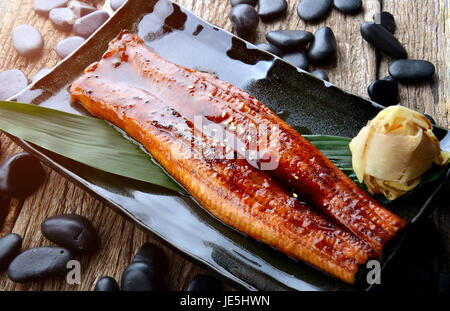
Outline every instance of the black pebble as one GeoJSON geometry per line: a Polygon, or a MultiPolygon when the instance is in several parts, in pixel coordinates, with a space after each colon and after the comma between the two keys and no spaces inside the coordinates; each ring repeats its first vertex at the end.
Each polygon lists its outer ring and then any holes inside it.
{"type": "Polygon", "coordinates": [[[33,9],[37,12],[36,13],[44,15],[48,15],[51,10],[55,8],[58,8],[63,7],[67,5],[67,0],[35,0],[33,9]]]}
{"type": "Polygon", "coordinates": [[[259,23],[259,17],[254,7],[250,5],[246,4],[239,4],[241,5],[234,6],[231,10],[230,19],[232,22],[236,31],[237,35],[244,38],[248,37],[255,32],[259,23]]]}
{"type": "Polygon", "coordinates": [[[73,26],[73,31],[78,35],[87,38],[97,30],[109,17],[108,13],[102,10],[97,11],[93,12],[82,17],[77,20],[73,26]]]}
{"type": "Polygon", "coordinates": [[[389,67],[389,72],[393,77],[397,79],[401,82],[416,82],[426,80],[432,78],[435,72],[435,66],[430,62],[423,60],[411,60],[402,59],[393,62],[389,67]]]}
{"type": "Polygon", "coordinates": [[[331,7],[332,0],[302,0],[299,4],[297,8],[297,12],[300,17],[301,18],[306,21],[313,22],[317,21],[323,18],[327,14],[331,7]]]}
{"type": "Polygon", "coordinates": [[[29,154],[24,152],[15,155],[11,157],[2,164],[0,168],[0,192],[10,195],[12,197],[23,198],[29,195],[38,189],[45,179],[45,172],[40,162],[35,158],[29,154]]]}
{"type": "Polygon", "coordinates": [[[31,25],[24,24],[16,26],[13,30],[12,37],[13,45],[18,54],[25,57],[34,57],[38,55],[43,50],[44,42],[41,33],[31,25]]]}
{"type": "Polygon", "coordinates": [[[194,291],[203,292],[207,291],[214,292],[218,292],[223,290],[223,286],[222,282],[218,279],[212,276],[204,274],[200,274],[193,278],[189,283],[185,291],[189,291],[194,292],[194,291]]]}
{"type": "Polygon", "coordinates": [[[107,276],[106,277],[102,277],[102,278],[98,280],[95,286],[94,291],[121,291],[117,282],[114,278],[107,276]]]}
{"type": "Polygon", "coordinates": [[[115,11],[121,7],[127,0],[111,0],[110,5],[112,10],[115,11]]]}
{"type": "Polygon", "coordinates": [[[127,266],[122,275],[121,283],[121,287],[122,291],[152,291],[161,290],[161,283],[158,279],[157,273],[155,271],[154,267],[145,262],[141,261],[139,262],[133,262],[127,266]]]}
{"type": "Polygon", "coordinates": [[[307,71],[309,67],[309,63],[307,58],[305,54],[302,52],[290,52],[283,55],[283,59],[295,66],[300,68],[303,70],[307,71]]]}
{"type": "Polygon", "coordinates": [[[72,214],[67,214],[50,217],[46,219],[41,226],[41,230],[44,236],[51,241],[61,246],[68,248],[76,253],[85,254],[92,254],[98,247],[99,243],[97,234],[95,229],[89,220],[83,216],[72,214]]]}
{"type": "Polygon", "coordinates": [[[6,269],[12,260],[19,254],[22,244],[22,237],[17,234],[12,233],[0,238],[0,272],[6,269]]]}
{"type": "Polygon", "coordinates": [[[6,100],[15,95],[21,91],[28,86],[28,79],[22,71],[16,69],[7,70],[0,73],[0,100],[6,100]]]}
{"type": "Polygon", "coordinates": [[[74,51],[82,44],[83,44],[85,40],[83,37],[77,36],[72,36],[64,39],[59,42],[56,46],[55,50],[58,56],[63,59],[69,55],[74,51]]]}
{"type": "Polygon", "coordinates": [[[390,32],[394,34],[396,29],[396,25],[395,20],[391,13],[387,12],[382,12],[380,13],[376,13],[373,15],[373,19],[376,24],[380,24],[390,32]]]}
{"type": "Polygon", "coordinates": [[[281,52],[276,46],[266,43],[260,43],[256,45],[259,49],[266,51],[272,54],[280,57],[281,56],[281,52]]]}
{"type": "Polygon", "coordinates": [[[49,14],[49,18],[55,27],[62,30],[70,30],[73,26],[74,23],[77,18],[76,14],[71,10],[67,8],[56,8],[51,10],[49,14]]]}
{"type": "Polygon", "coordinates": [[[287,4],[286,0],[259,0],[259,2],[258,13],[262,20],[266,22],[266,21],[270,21],[279,17],[283,15],[287,9],[287,4]]]}
{"type": "Polygon", "coordinates": [[[329,81],[329,78],[326,72],[322,70],[318,69],[320,70],[315,70],[312,72],[310,73],[317,77],[325,81],[329,81]]]}
{"type": "Polygon", "coordinates": [[[147,242],[141,246],[136,254],[133,259],[133,262],[144,262],[150,265],[163,272],[167,271],[167,258],[163,250],[159,246],[147,242]]]}
{"type": "Polygon", "coordinates": [[[314,35],[314,39],[308,50],[308,57],[310,61],[317,64],[330,62],[336,58],[337,52],[337,46],[336,39],[332,30],[328,27],[321,27],[314,35]]]}
{"type": "Polygon", "coordinates": [[[389,106],[398,104],[398,84],[396,80],[391,78],[392,77],[388,77],[382,80],[376,80],[371,83],[368,88],[368,93],[372,101],[376,102],[381,105],[385,106],[389,106]]]}
{"type": "Polygon", "coordinates": [[[73,11],[76,15],[77,17],[81,17],[93,12],[97,10],[98,9],[93,6],[88,4],[80,1],[73,0],[68,3],[67,7],[73,11]]]}
{"type": "Polygon", "coordinates": [[[38,279],[41,279],[53,276],[62,276],[68,271],[66,266],[69,261],[73,260],[73,256],[68,249],[57,247],[39,247],[29,249],[18,255],[10,264],[8,268],[8,276],[13,281],[21,283],[38,279]]]}
{"type": "Polygon", "coordinates": [[[403,59],[407,57],[407,53],[402,45],[394,36],[394,35],[385,28],[379,24],[364,22],[361,26],[360,30],[363,38],[374,47],[380,51],[391,57],[395,59],[403,59]]]}
{"type": "Polygon", "coordinates": [[[277,31],[272,31],[267,33],[266,36],[267,41],[279,48],[282,51],[289,51],[303,49],[315,38],[310,32],[301,30],[279,30],[277,31]]]}
{"type": "Polygon", "coordinates": [[[231,7],[232,5],[233,7],[240,4],[248,4],[254,6],[258,3],[258,0],[230,0],[231,7]]]}
{"type": "Polygon", "coordinates": [[[359,12],[362,6],[362,0],[334,0],[333,3],[334,7],[340,11],[344,12],[345,13],[353,14],[359,12]]]}

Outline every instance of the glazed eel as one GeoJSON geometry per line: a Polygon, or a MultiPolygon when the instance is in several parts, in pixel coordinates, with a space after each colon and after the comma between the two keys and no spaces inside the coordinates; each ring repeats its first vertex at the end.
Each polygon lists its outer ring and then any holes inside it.
{"type": "MultiPolygon", "coordinates": [[[[234,157],[225,159],[220,155],[228,147],[198,129],[192,119],[197,112],[190,103],[197,101],[196,93],[189,92],[193,87],[188,85],[186,93],[179,94],[177,82],[182,71],[185,77],[197,73],[181,67],[160,67],[161,71],[147,72],[144,63],[133,63],[133,58],[138,52],[152,59],[157,56],[144,48],[140,39],[134,35],[124,34],[113,41],[101,61],[90,66],[82,77],[73,83],[70,90],[73,101],[79,101],[91,113],[116,125],[142,144],[163,167],[190,192],[201,205],[222,221],[245,234],[280,250],[290,256],[310,264],[348,283],[353,283],[360,266],[377,255],[368,244],[326,218],[283,188],[271,174],[255,168],[245,159],[234,157]],[[150,77],[160,81],[167,77],[170,81],[164,80],[164,88],[159,84],[152,85],[150,77]]],[[[223,111],[205,108],[210,120],[226,117],[223,111]]],[[[206,76],[200,75],[198,83],[206,76]]]]}
{"type": "MultiPolygon", "coordinates": [[[[332,219],[361,239],[369,243],[377,253],[381,254],[385,243],[406,225],[406,221],[383,207],[352,181],[316,148],[265,106],[250,95],[228,83],[224,82],[209,74],[197,72],[168,61],[149,50],[138,36],[130,34],[123,34],[111,43],[111,50],[104,56],[116,59],[116,75],[125,75],[127,80],[157,97],[162,98],[169,104],[192,121],[195,116],[202,116],[204,120],[220,126],[227,132],[233,132],[237,140],[243,142],[244,151],[232,144],[228,146],[241,154],[250,162],[259,162],[246,153],[245,149],[249,149],[251,137],[257,146],[265,144],[261,140],[266,139],[265,135],[251,135],[257,127],[259,132],[277,127],[278,131],[277,144],[268,146],[268,154],[277,157],[277,166],[270,171],[283,183],[314,206],[319,208],[332,219]]],[[[111,74],[111,70],[105,69],[103,75],[111,74]]],[[[261,168],[262,163],[256,163],[256,167],[261,168]]]]}

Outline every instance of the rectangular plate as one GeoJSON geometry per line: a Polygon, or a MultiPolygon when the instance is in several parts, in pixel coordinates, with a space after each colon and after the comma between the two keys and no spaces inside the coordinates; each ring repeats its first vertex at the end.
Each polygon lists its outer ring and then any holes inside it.
{"type": "MultiPolygon", "coordinates": [[[[177,5],[165,0],[134,0],[124,6],[82,46],[45,76],[16,97],[17,101],[36,104],[77,114],[85,114],[81,106],[71,103],[68,87],[83,71],[88,65],[99,60],[107,48],[108,43],[124,29],[139,35],[148,47],[163,57],[178,64],[197,70],[212,73],[253,95],[270,108],[301,133],[325,134],[352,137],[379,111],[380,107],[364,99],[347,93],[299,69],[204,21],[177,5]]],[[[291,289],[300,290],[334,290],[369,289],[368,285],[360,287],[351,287],[302,262],[294,260],[266,245],[246,236],[225,225],[195,203],[193,199],[158,187],[98,171],[39,148],[16,138],[12,138],[20,145],[97,197],[107,205],[117,210],[188,258],[206,266],[236,285],[246,289],[273,290],[291,289]]],[[[440,183],[425,191],[428,195],[408,201],[398,201],[389,208],[413,223],[431,206],[433,199],[440,188],[440,183]]],[[[386,262],[393,256],[401,240],[406,236],[407,232],[385,251],[386,262]]]]}

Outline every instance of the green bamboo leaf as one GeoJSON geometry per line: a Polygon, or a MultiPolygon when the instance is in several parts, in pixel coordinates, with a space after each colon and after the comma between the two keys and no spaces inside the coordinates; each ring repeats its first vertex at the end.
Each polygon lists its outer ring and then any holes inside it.
{"type": "Polygon", "coordinates": [[[142,151],[138,145],[125,138],[122,134],[105,121],[92,117],[80,116],[39,106],[12,102],[0,101],[0,129],[10,134],[41,147],[94,168],[111,173],[161,186],[172,190],[185,192],[184,190],[153,161],[149,155],[142,151]]]}

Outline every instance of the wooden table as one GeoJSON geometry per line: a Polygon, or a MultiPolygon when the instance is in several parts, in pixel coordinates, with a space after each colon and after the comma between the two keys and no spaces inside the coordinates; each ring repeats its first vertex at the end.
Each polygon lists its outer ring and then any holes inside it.
{"type": "MultiPolygon", "coordinates": [[[[367,87],[371,81],[388,75],[387,68],[391,60],[380,56],[361,38],[359,27],[363,21],[372,21],[372,15],[381,10],[389,11],[396,17],[397,27],[396,35],[406,48],[411,58],[431,60],[436,66],[437,73],[433,81],[413,86],[401,86],[400,95],[402,104],[433,116],[439,125],[448,128],[450,120],[449,103],[450,37],[444,33],[449,11],[447,0],[364,0],[364,12],[354,16],[347,16],[334,9],[326,20],[313,25],[304,23],[297,15],[296,8],[299,0],[289,0],[287,17],[271,23],[260,23],[254,42],[265,42],[264,35],[268,30],[287,29],[303,29],[314,31],[325,25],[332,28],[337,38],[338,46],[338,62],[325,68],[330,77],[330,81],[350,92],[367,97],[367,87]]],[[[98,278],[108,275],[120,280],[122,272],[141,244],[152,239],[126,219],[117,214],[63,177],[47,168],[47,178],[43,186],[33,195],[24,200],[12,199],[7,217],[0,227],[0,236],[14,231],[24,237],[23,249],[52,244],[41,235],[40,226],[46,217],[66,213],[75,213],[83,215],[90,219],[99,231],[102,243],[101,249],[96,255],[83,258],[81,262],[82,272],[81,285],[69,285],[60,280],[50,280],[22,285],[10,282],[5,273],[0,274],[0,290],[91,290],[98,278]]],[[[54,50],[56,43],[70,34],[56,30],[47,18],[36,15],[32,9],[33,0],[10,1],[2,0],[0,4],[0,40],[1,44],[0,61],[0,71],[15,68],[21,69],[30,78],[43,67],[52,67],[60,61],[54,50]],[[19,56],[12,47],[11,32],[15,26],[24,23],[34,25],[42,34],[45,40],[45,51],[39,60],[28,60],[19,56]]],[[[230,6],[228,0],[175,0],[180,4],[204,19],[230,31],[233,27],[228,17],[230,6]]],[[[170,272],[167,278],[167,287],[172,290],[183,290],[191,278],[206,271],[179,256],[169,249],[165,249],[170,261],[170,272]]],[[[449,231],[450,215],[447,207],[436,211],[433,217],[439,227],[446,246],[446,253],[437,260],[436,264],[439,271],[449,271],[449,231]]],[[[2,134],[0,162],[22,150],[2,134]]]]}

